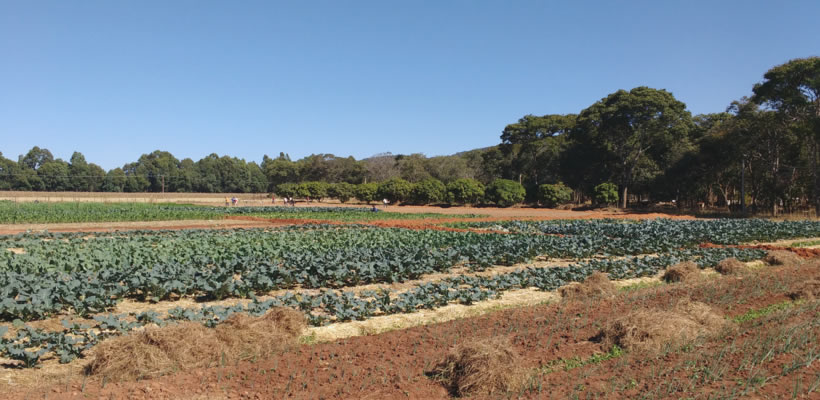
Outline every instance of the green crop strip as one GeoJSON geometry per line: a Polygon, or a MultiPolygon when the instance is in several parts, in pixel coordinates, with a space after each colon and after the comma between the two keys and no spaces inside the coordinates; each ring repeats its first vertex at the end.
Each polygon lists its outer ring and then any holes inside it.
{"type": "Polygon", "coordinates": [[[756,309],[751,310],[741,315],[732,318],[733,321],[737,323],[742,323],[758,319],[770,314],[781,311],[786,310],[794,306],[796,302],[789,301],[785,301],[780,303],[776,303],[762,308],[756,309]]]}
{"type": "Polygon", "coordinates": [[[378,219],[431,219],[447,217],[471,218],[478,216],[473,214],[461,215],[448,215],[433,213],[423,213],[373,212],[370,208],[356,207],[290,207],[278,206],[256,207],[220,207],[162,203],[153,204],[147,203],[81,203],[77,202],[57,203],[22,203],[0,202],[0,223],[5,224],[38,223],[124,222],[129,221],[188,220],[222,219],[227,216],[252,216],[279,219],[307,219],[345,221],[368,221],[378,219]]]}
{"type": "Polygon", "coordinates": [[[820,245],[820,240],[812,240],[810,241],[800,241],[791,243],[788,247],[810,247],[820,245]]]}
{"type": "Polygon", "coordinates": [[[625,353],[619,346],[615,345],[606,353],[597,353],[587,358],[583,359],[578,357],[574,357],[569,359],[558,359],[551,362],[538,369],[541,374],[547,374],[555,372],[559,370],[564,371],[569,371],[578,368],[603,362],[620,357],[625,353]]]}

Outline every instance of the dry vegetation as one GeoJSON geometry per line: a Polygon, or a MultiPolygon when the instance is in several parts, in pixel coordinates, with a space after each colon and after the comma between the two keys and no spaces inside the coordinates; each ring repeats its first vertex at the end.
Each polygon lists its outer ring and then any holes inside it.
{"type": "Polygon", "coordinates": [[[797,265],[802,263],[803,259],[793,252],[785,250],[774,250],[768,252],[763,261],[771,265],[776,266],[797,265]]]}
{"type": "Polygon", "coordinates": [[[742,262],[733,257],[722,260],[715,268],[717,272],[723,275],[732,275],[740,273],[746,270],[748,267],[742,262]]]}
{"type": "Polygon", "coordinates": [[[564,300],[570,300],[590,298],[609,298],[613,296],[617,293],[617,288],[609,279],[607,274],[602,272],[596,272],[587,277],[582,283],[574,282],[563,287],[559,288],[559,292],[564,300]]]}
{"type": "Polygon", "coordinates": [[[467,396],[485,394],[489,395],[503,393],[517,392],[522,388],[527,379],[527,371],[521,368],[522,359],[511,344],[508,337],[495,337],[490,339],[480,340],[468,340],[452,349],[448,355],[429,373],[449,389],[454,396],[467,396]]]}
{"type": "Polygon", "coordinates": [[[86,370],[89,375],[99,376],[111,381],[132,380],[157,377],[168,373],[267,357],[285,350],[295,344],[306,326],[303,314],[291,309],[277,308],[260,317],[256,318],[241,314],[235,314],[214,329],[208,328],[199,323],[189,322],[162,327],[149,327],[137,333],[105,341],[93,350],[92,359],[86,370]]]}
{"type": "Polygon", "coordinates": [[[625,350],[644,352],[659,352],[664,349],[679,347],[698,338],[715,335],[726,327],[726,321],[720,314],[704,303],[684,299],[678,302],[672,310],[650,309],[638,309],[621,318],[614,320],[601,330],[600,337],[604,349],[611,348],[614,344],[625,350]]]}
{"type": "Polygon", "coordinates": [[[690,261],[686,261],[669,267],[663,275],[662,278],[666,283],[683,282],[689,282],[697,279],[701,276],[701,272],[696,263],[690,261]]]}

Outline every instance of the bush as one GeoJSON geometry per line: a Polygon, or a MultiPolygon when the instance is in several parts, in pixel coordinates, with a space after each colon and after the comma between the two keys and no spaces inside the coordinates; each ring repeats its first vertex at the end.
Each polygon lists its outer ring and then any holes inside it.
{"type": "Polygon", "coordinates": [[[378,191],[379,185],[375,183],[365,183],[357,185],[354,190],[356,199],[362,202],[370,203],[376,200],[378,191]]]}
{"type": "Polygon", "coordinates": [[[551,208],[563,204],[569,203],[572,199],[572,190],[560,182],[556,184],[545,184],[539,186],[538,196],[538,200],[544,205],[551,208]]]}
{"type": "Polygon", "coordinates": [[[392,203],[401,202],[408,200],[414,185],[402,178],[393,178],[380,184],[377,191],[378,197],[386,199],[392,203]]]}
{"type": "Polygon", "coordinates": [[[417,183],[413,188],[411,195],[411,200],[417,204],[430,204],[439,203],[446,200],[447,194],[447,188],[442,182],[436,179],[429,178],[417,183]]]}
{"type": "Polygon", "coordinates": [[[452,203],[469,204],[474,204],[480,201],[484,197],[485,189],[483,184],[473,179],[463,178],[451,182],[447,185],[448,201],[452,203]]]}
{"type": "Polygon", "coordinates": [[[614,204],[618,202],[619,198],[617,185],[609,182],[605,182],[594,187],[594,197],[596,204],[614,204]]]}
{"type": "Polygon", "coordinates": [[[337,199],[342,203],[345,203],[355,196],[355,186],[349,183],[343,182],[342,183],[330,184],[327,190],[328,196],[337,199]]]}
{"type": "Polygon", "coordinates": [[[297,185],[293,183],[284,183],[277,185],[275,189],[275,193],[280,197],[287,197],[292,198],[297,196],[297,185]]]}
{"type": "Polygon", "coordinates": [[[314,182],[306,182],[300,183],[297,187],[297,193],[302,197],[307,197],[321,201],[322,198],[327,197],[328,184],[324,182],[312,181],[314,182]]]}
{"type": "Polygon", "coordinates": [[[519,183],[511,180],[501,179],[496,179],[488,186],[485,192],[485,197],[489,200],[502,207],[508,207],[515,204],[521,203],[525,198],[526,192],[523,186],[519,183]]]}

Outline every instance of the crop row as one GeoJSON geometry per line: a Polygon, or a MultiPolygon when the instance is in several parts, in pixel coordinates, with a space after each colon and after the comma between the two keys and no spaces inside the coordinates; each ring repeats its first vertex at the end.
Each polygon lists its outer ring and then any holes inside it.
{"type": "Polygon", "coordinates": [[[707,242],[718,244],[736,244],[752,241],[772,241],[782,239],[802,237],[820,237],[820,221],[788,221],[778,222],[761,219],[678,220],[656,219],[639,221],[615,220],[527,221],[471,222],[449,224],[467,228],[485,228],[527,234],[550,234],[606,237],[614,239],[626,239],[637,240],[643,245],[658,248],[677,248],[691,246],[707,242]]]}
{"type": "Polygon", "coordinates": [[[420,284],[409,290],[398,293],[386,289],[356,293],[350,292],[324,291],[319,294],[297,294],[289,293],[263,301],[254,300],[246,305],[224,306],[206,306],[198,308],[173,308],[165,317],[151,310],[129,316],[113,314],[94,316],[94,325],[63,322],[65,329],[61,332],[48,332],[22,325],[12,337],[4,338],[5,328],[0,327],[0,355],[22,361],[25,366],[35,366],[44,355],[53,354],[64,363],[83,356],[84,352],[104,338],[128,333],[132,329],[149,324],[163,325],[180,321],[196,321],[212,327],[235,313],[242,312],[260,316],[272,307],[292,307],[303,311],[312,325],[353,320],[363,320],[373,316],[412,312],[422,309],[433,309],[453,303],[469,304],[495,297],[508,290],[533,287],[542,290],[553,290],[568,283],[580,281],[595,271],[605,271],[613,278],[621,279],[652,275],[672,264],[685,260],[694,260],[702,267],[710,267],[726,257],[735,257],[747,261],[762,257],[763,252],[759,250],[725,248],[721,249],[699,249],[678,251],[656,256],[637,257],[615,260],[595,260],[572,265],[564,268],[549,267],[520,269],[509,273],[485,277],[462,275],[437,281],[420,284]]]}
{"type": "Polygon", "coordinates": [[[118,300],[125,297],[156,301],[187,295],[216,299],[240,297],[298,286],[308,288],[336,288],[382,282],[400,282],[436,272],[446,272],[456,265],[465,265],[477,271],[492,265],[509,265],[528,261],[539,255],[564,258],[582,258],[601,253],[611,243],[601,238],[463,233],[425,230],[419,231],[391,228],[317,226],[312,229],[242,230],[201,230],[135,234],[102,234],[91,239],[80,234],[62,235],[49,239],[28,234],[1,243],[22,253],[3,252],[0,258],[0,320],[39,319],[63,310],[70,310],[80,315],[101,312],[115,305],[118,300]]]}
{"type": "MultiPolygon", "coordinates": [[[[200,219],[217,219],[233,215],[260,216],[269,218],[292,219],[313,219],[355,221],[377,219],[415,219],[435,217],[441,217],[441,214],[426,213],[422,214],[386,212],[373,213],[370,208],[358,207],[295,207],[277,206],[255,207],[220,207],[177,204],[115,203],[14,203],[0,200],[0,224],[41,223],[113,222],[118,221],[144,221],[200,219]]],[[[470,217],[473,215],[462,215],[459,217],[470,217]]]]}
{"type": "Polygon", "coordinates": [[[36,235],[30,234],[2,238],[0,244],[24,253],[0,252],[0,320],[35,320],[66,310],[82,315],[104,312],[126,296],[150,302],[185,296],[197,296],[205,299],[240,298],[298,286],[308,288],[341,288],[363,284],[401,282],[435,272],[446,272],[456,265],[464,265],[476,270],[499,264],[510,265],[531,260],[537,256],[576,259],[598,256],[654,254],[690,248],[701,241],[724,243],[741,240],[733,232],[748,228],[752,233],[742,237],[782,238],[814,235],[817,223],[796,224],[749,221],[744,225],[731,221],[670,221],[659,220],[640,223],[573,223],[540,225],[542,231],[549,228],[566,235],[561,237],[535,234],[487,234],[378,228],[358,226],[318,226],[269,230],[206,230],[96,234],[91,239],[85,234],[36,235]]]}

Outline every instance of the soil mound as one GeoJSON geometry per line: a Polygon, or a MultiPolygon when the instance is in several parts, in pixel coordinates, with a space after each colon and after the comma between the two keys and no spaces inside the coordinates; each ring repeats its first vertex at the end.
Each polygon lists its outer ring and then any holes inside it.
{"type": "Polygon", "coordinates": [[[597,272],[590,275],[581,283],[574,282],[559,288],[559,292],[564,300],[595,298],[604,298],[614,296],[617,291],[616,287],[609,279],[607,274],[602,272],[597,272]]]}
{"type": "Polygon", "coordinates": [[[790,251],[782,250],[774,250],[768,251],[763,260],[770,265],[779,266],[790,266],[802,263],[803,259],[796,254],[790,251]]]}
{"type": "Polygon", "coordinates": [[[148,327],[140,332],[104,341],[93,349],[92,359],[86,370],[86,374],[99,376],[115,381],[151,378],[174,372],[273,355],[295,344],[306,325],[302,314],[292,309],[277,308],[260,317],[253,317],[243,314],[235,314],[212,330],[196,322],[188,322],[162,327],[148,327]]]}
{"type": "Polygon", "coordinates": [[[695,262],[686,261],[674,265],[668,268],[662,277],[663,280],[668,283],[692,281],[700,277],[700,270],[695,262]]]}
{"type": "Polygon", "coordinates": [[[814,300],[820,296],[820,280],[815,279],[811,279],[800,284],[797,289],[789,293],[788,296],[793,300],[814,300]]]}
{"type": "Polygon", "coordinates": [[[715,270],[719,273],[723,275],[732,275],[737,274],[745,270],[747,267],[744,263],[733,257],[722,260],[716,265],[715,270]]]}
{"type": "Polygon", "coordinates": [[[431,372],[433,376],[444,384],[454,396],[469,396],[483,394],[498,394],[516,391],[523,387],[526,380],[526,374],[521,368],[521,357],[513,348],[508,338],[504,337],[496,337],[488,339],[468,341],[454,348],[431,372]]]}
{"type": "Polygon", "coordinates": [[[604,348],[608,349],[615,345],[627,350],[645,352],[658,352],[670,347],[679,347],[699,337],[715,335],[726,327],[727,321],[706,304],[682,299],[672,310],[643,309],[634,311],[613,321],[603,328],[599,335],[602,341],[604,348]]]}

